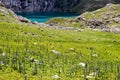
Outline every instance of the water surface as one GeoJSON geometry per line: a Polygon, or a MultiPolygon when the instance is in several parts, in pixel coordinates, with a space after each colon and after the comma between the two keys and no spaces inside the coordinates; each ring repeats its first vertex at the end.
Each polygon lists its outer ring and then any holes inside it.
{"type": "Polygon", "coordinates": [[[36,21],[37,22],[45,22],[51,18],[59,17],[66,18],[74,17],[78,16],[78,14],[72,13],[66,13],[52,12],[31,12],[29,13],[17,13],[17,14],[27,18],[34,22],[36,21]]]}

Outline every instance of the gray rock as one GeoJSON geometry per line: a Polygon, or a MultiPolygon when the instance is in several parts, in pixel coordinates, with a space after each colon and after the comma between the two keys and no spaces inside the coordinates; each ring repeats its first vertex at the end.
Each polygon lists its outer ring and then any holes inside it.
{"type": "Polygon", "coordinates": [[[0,0],[0,6],[4,7],[4,5],[0,0]]]}
{"type": "Polygon", "coordinates": [[[110,28],[110,32],[119,33],[120,31],[120,26],[115,26],[110,28]]]}
{"type": "Polygon", "coordinates": [[[120,17],[117,17],[113,18],[113,21],[117,23],[120,23],[120,17]]]}
{"type": "Polygon", "coordinates": [[[31,23],[31,21],[26,18],[22,17],[23,16],[18,16],[19,21],[27,23],[31,23]]]}
{"type": "MultiPolygon", "coordinates": [[[[57,11],[68,12],[66,11],[72,12],[70,11],[75,12],[83,12],[88,10],[92,10],[100,8],[104,6],[108,3],[120,3],[120,0],[0,0],[2,3],[3,1],[3,5],[4,3],[6,7],[11,9],[15,12],[24,12],[39,11],[46,12],[57,11]]],[[[105,8],[109,8],[109,4],[108,6],[105,8]]]]}
{"type": "Polygon", "coordinates": [[[4,3],[6,7],[11,9],[15,12],[25,12],[40,11],[44,12],[59,11],[70,11],[68,10],[76,6],[80,1],[81,0],[60,0],[62,1],[56,0],[0,0],[2,3],[3,1],[3,5],[4,3]]]}

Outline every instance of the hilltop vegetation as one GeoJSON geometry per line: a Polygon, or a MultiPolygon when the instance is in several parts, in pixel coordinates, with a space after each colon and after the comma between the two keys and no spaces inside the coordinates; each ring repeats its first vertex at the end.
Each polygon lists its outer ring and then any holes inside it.
{"type": "Polygon", "coordinates": [[[76,18],[75,19],[71,18],[70,19],[56,18],[51,19],[46,23],[50,24],[53,23],[55,25],[67,26],[71,26],[80,28],[84,28],[99,29],[103,29],[101,30],[106,31],[110,32],[109,31],[113,32],[117,31],[114,29],[117,29],[119,33],[120,29],[120,7],[119,9],[120,5],[119,4],[115,5],[117,4],[107,4],[106,6],[95,11],[90,12],[86,12],[82,14],[76,18]]]}
{"type": "MultiPolygon", "coordinates": [[[[16,18],[10,13],[5,11],[9,10],[5,8],[0,6],[0,58],[0,80],[78,80],[76,79],[81,80],[87,79],[92,80],[96,79],[97,80],[111,80],[120,79],[119,74],[120,76],[120,63],[119,65],[120,58],[119,54],[120,50],[120,44],[119,46],[120,40],[120,33],[117,34],[105,32],[92,31],[88,29],[84,29],[83,31],[71,30],[63,30],[55,29],[44,27],[37,26],[28,21],[26,24],[26,19],[24,23],[16,16],[16,18]],[[6,12],[6,14],[2,15],[3,12],[6,12]]],[[[63,22],[58,20],[58,22],[64,23],[63,22]]],[[[79,22],[74,22],[77,23],[79,22]]]]}
{"type": "Polygon", "coordinates": [[[81,21],[85,24],[87,25],[85,26],[93,27],[94,28],[99,27],[97,28],[106,27],[111,27],[120,26],[120,7],[119,9],[120,5],[119,4],[115,5],[117,4],[107,4],[106,6],[102,8],[92,12],[86,12],[81,15],[80,16],[76,18],[76,21],[80,22],[78,21],[82,22],[81,21]]]}

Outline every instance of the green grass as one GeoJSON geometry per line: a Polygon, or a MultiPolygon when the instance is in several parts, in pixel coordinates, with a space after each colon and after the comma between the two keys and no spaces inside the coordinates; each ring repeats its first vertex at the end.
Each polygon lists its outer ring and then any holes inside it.
{"type": "Polygon", "coordinates": [[[109,4],[104,7],[100,9],[93,11],[89,12],[91,11],[87,12],[86,12],[81,15],[79,15],[87,20],[92,20],[94,18],[103,22],[106,23],[107,28],[108,27],[119,26],[120,24],[120,23],[114,21],[114,18],[119,15],[120,11],[120,7],[119,9],[120,5],[113,4],[109,4]]]}
{"type": "MultiPolygon", "coordinates": [[[[58,80],[83,80],[91,73],[95,72],[97,74],[92,76],[93,77],[88,80],[115,80],[120,79],[119,74],[120,76],[120,63],[119,65],[120,58],[119,54],[120,50],[120,33],[117,34],[105,32],[93,31],[88,29],[84,29],[84,31],[68,30],[63,30],[55,29],[44,27],[36,27],[36,25],[21,23],[16,21],[15,18],[8,14],[9,17],[8,17],[4,17],[8,15],[3,16],[2,18],[0,14],[0,69],[0,80],[26,80],[25,77],[28,80],[57,80],[52,78],[54,75],[58,75],[60,77],[58,80]],[[84,63],[87,65],[82,67],[79,63],[84,63]],[[37,61],[31,62],[30,62],[31,58],[35,59],[37,61]],[[9,22],[8,18],[11,20],[9,22]]],[[[62,23],[67,20],[65,19],[61,20],[57,19],[54,20],[61,23],[62,23]]]]}
{"type": "MultiPolygon", "coordinates": [[[[62,30],[58,30],[46,28],[29,27],[24,25],[16,24],[12,23],[0,22],[0,37],[1,35],[0,44],[0,54],[5,53],[6,53],[5,59],[3,56],[0,56],[0,61],[5,61],[7,65],[1,66],[0,67],[1,68],[0,75],[0,80],[4,80],[2,79],[9,80],[9,79],[16,80],[23,80],[25,74],[27,77],[27,79],[32,80],[39,80],[42,75],[42,80],[53,80],[52,76],[56,74],[60,76],[60,80],[83,80],[84,78],[85,77],[81,75],[87,75],[94,71],[97,72],[97,68],[100,68],[101,72],[99,74],[99,78],[96,74],[95,78],[99,80],[104,79],[110,80],[108,79],[115,79],[117,76],[119,72],[117,67],[115,66],[119,65],[120,56],[119,55],[120,49],[119,51],[120,44],[119,46],[120,40],[120,34],[118,34],[103,32],[91,31],[87,29],[81,32],[69,30],[69,31],[62,30]],[[33,63],[29,61],[31,57],[32,57],[38,60],[37,67],[38,71],[37,74],[33,75],[34,73],[34,63],[33,63]],[[83,68],[77,65],[82,62],[87,64],[88,66],[84,68],[83,68]],[[61,53],[59,54],[61,55],[57,55],[50,51],[55,50],[61,53]],[[21,69],[18,68],[18,62],[21,63],[21,69]],[[92,57],[93,53],[98,55],[98,57],[92,57]],[[71,52],[70,48],[74,48],[76,50],[72,51],[71,52]],[[105,64],[109,65],[106,72],[105,68],[106,70],[106,65],[105,64]],[[15,57],[16,61],[12,61],[15,57]],[[24,66],[25,68],[25,72],[27,73],[24,73],[24,66]],[[88,70],[85,73],[84,70],[88,70]],[[93,65],[93,68],[89,68],[92,67],[93,65]],[[110,65],[113,64],[112,66],[110,65]]],[[[94,79],[93,77],[91,80],[94,79]]]]}
{"type": "Polygon", "coordinates": [[[46,23],[49,24],[53,23],[51,24],[64,27],[70,27],[79,28],[83,28],[83,27],[82,23],[78,22],[75,22],[71,21],[75,18],[53,18],[49,19],[46,23]]]}
{"type": "MultiPolygon", "coordinates": [[[[88,22],[95,19],[97,21],[101,21],[105,24],[104,25],[104,26],[111,27],[115,27],[120,25],[120,23],[113,20],[118,16],[119,16],[120,10],[120,5],[112,4],[108,4],[108,5],[102,8],[98,9],[94,11],[92,11],[86,12],[82,14],[77,18],[66,18],[68,19],[60,18],[53,18],[49,20],[45,23],[50,24],[51,24],[51,23],[55,25],[67,27],[83,28],[90,26],[94,26],[88,23],[88,22]],[[80,22],[78,18],[80,17],[86,20],[84,21],[80,20],[80,22]]],[[[98,26],[98,28],[102,26],[103,26],[103,25],[99,25],[101,26],[98,26]]]]}

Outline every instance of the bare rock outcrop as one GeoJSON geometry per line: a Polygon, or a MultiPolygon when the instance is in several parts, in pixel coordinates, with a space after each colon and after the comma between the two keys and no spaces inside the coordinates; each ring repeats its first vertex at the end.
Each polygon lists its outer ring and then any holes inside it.
{"type": "Polygon", "coordinates": [[[53,11],[68,12],[76,12],[80,13],[82,12],[94,10],[100,8],[104,6],[108,3],[120,3],[120,0],[0,0],[7,8],[9,8],[15,12],[29,12],[36,11],[47,12],[51,11],[49,12],[53,11]]]}

